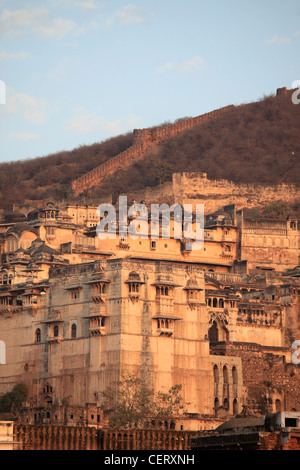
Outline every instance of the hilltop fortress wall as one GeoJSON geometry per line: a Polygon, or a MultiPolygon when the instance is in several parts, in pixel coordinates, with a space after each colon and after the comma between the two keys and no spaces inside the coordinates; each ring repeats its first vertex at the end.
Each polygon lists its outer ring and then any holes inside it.
{"type": "Polygon", "coordinates": [[[211,213],[226,205],[235,204],[238,210],[244,207],[250,208],[267,205],[277,200],[281,200],[285,202],[290,203],[300,198],[300,187],[296,184],[289,184],[285,183],[272,185],[260,183],[236,183],[226,180],[209,180],[206,173],[194,172],[196,173],[173,173],[172,187],[174,202],[182,204],[191,204],[195,207],[196,204],[205,204],[205,213],[211,213]]]}
{"type": "Polygon", "coordinates": [[[275,201],[282,201],[290,203],[300,199],[300,186],[296,184],[285,184],[241,183],[237,183],[227,180],[212,180],[208,178],[206,173],[198,172],[185,172],[172,174],[172,182],[167,182],[153,188],[149,187],[143,189],[135,192],[128,192],[128,196],[129,200],[144,201],[148,205],[165,203],[171,205],[175,203],[183,204],[192,204],[194,210],[197,204],[204,204],[205,214],[212,213],[227,205],[235,204],[237,210],[244,208],[264,207],[275,201]]]}
{"type": "MultiPolygon", "coordinates": [[[[264,206],[276,200],[281,200],[289,203],[299,199],[299,184],[236,183],[226,180],[209,180],[206,173],[198,172],[173,173],[172,180],[154,188],[148,188],[132,193],[128,189],[128,196],[138,200],[144,200],[147,204],[164,202],[170,204],[174,203],[205,204],[205,213],[211,213],[226,205],[235,204],[237,208],[264,206]]],[[[99,184],[120,169],[126,169],[136,162],[145,159],[154,146],[192,128],[212,121],[237,108],[233,104],[193,118],[182,119],[174,123],[145,129],[135,129],[133,143],[131,147],[72,182],[72,189],[75,196],[99,184]]],[[[277,90],[278,98],[290,95],[294,90],[288,90],[284,87],[277,90]]]]}
{"type": "Polygon", "coordinates": [[[123,152],[111,159],[95,168],[72,182],[72,189],[75,196],[92,187],[102,182],[107,177],[115,173],[117,170],[126,168],[136,162],[146,157],[148,150],[154,145],[165,140],[173,137],[181,133],[198,125],[206,123],[235,108],[234,104],[227,106],[199,116],[198,117],[186,119],[172,124],[145,129],[138,129],[134,130],[134,141],[132,146],[123,152]]]}

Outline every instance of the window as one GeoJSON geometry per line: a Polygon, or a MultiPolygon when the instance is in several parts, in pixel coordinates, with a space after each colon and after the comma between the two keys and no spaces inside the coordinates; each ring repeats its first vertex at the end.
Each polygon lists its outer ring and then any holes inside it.
{"type": "Polygon", "coordinates": [[[75,300],[79,299],[79,289],[78,289],[71,291],[70,296],[71,296],[71,300],[75,300]]]}
{"type": "MultiPolygon", "coordinates": [[[[105,283],[99,283],[101,284],[96,284],[94,287],[94,292],[96,295],[105,294],[106,294],[106,292],[107,288],[105,283]]],[[[79,294],[78,292],[78,296],[79,298],[79,294]]]]}
{"type": "Polygon", "coordinates": [[[46,235],[51,237],[52,236],[56,235],[55,234],[55,227],[46,227],[46,235]]]}
{"type": "Polygon", "coordinates": [[[157,286],[156,289],[156,295],[159,296],[167,296],[171,295],[172,297],[172,288],[167,286],[160,286],[162,287],[157,286]]]}
{"type": "Polygon", "coordinates": [[[216,365],[215,364],[213,369],[214,375],[214,383],[219,383],[219,375],[218,366],[216,365]]]}
{"type": "Polygon", "coordinates": [[[151,241],[151,249],[154,250],[156,249],[156,241],[151,241]]]}
{"type": "Polygon", "coordinates": [[[139,291],[139,286],[140,288],[139,284],[135,283],[129,283],[129,293],[138,293],[139,291]]]}
{"type": "Polygon", "coordinates": [[[297,427],[297,419],[295,418],[285,418],[285,427],[297,427]]]}
{"type": "Polygon", "coordinates": [[[211,327],[208,331],[209,342],[215,342],[219,341],[219,334],[218,327],[216,321],[214,321],[212,326],[211,327]]]}
{"type": "Polygon", "coordinates": [[[226,366],[224,366],[223,369],[223,380],[224,384],[226,383],[227,385],[228,381],[228,370],[226,366]]]}
{"type": "Polygon", "coordinates": [[[76,338],[77,336],[77,326],[74,322],[71,327],[71,336],[72,338],[76,338]]]}
{"type": "Polygon", "coordinates": [[[237,384],[238,382],[238,375],[237,370],[235,366],[233,366],[232,371],[233,384],[237,384]]]}
{"type": "Polygon", "coordinates": [[[35,334],[35,341],[36,343],[40,343],[41,341],[41,332],[40,328],[37,328],[35,334]]]}
{"type": "Polygon", "coordinates": [[[9,237],[8,236],[7,243],[7,252],[13,252],[17,250],[18,248],[18,241],[13,235],[9,237]]]}
{"type": "Polygon", "coordinates": [[[278,399],[276,399],[275,404],[276,412],[282,411],[281,410],[281,401],[278,399]]]}
{"type": "Polygon", "coordinates": [[[233,415],[237,415],[238,413],[238,403],[236,399],[234,399],[233,402],[233,415]]]}
{"type": "Polygon", "coordinates": [[[54,337],[58,337],[59,335],[59,329],[58,325],[55,325],[53,329],[53,333],[54,337]]]}

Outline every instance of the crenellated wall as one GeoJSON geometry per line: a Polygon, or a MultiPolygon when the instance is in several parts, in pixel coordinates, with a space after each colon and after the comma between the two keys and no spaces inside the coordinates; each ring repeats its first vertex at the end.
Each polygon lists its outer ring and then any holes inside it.
{"type": "Polygon", "coordinates": [[[78,195],[84,191],[98,184],[108,176],[120,169],[126,168],[135,162],[146,157],[147,151],[153,145],[175,136],[187,130],[199,125],[204,124],[235,108],[234,104],[227,106],[199,116],[179,121],[173,124],[151,128],[134,130],[134,142],[131,147],[77,179],[72,182],[72,189],[75,195],[78,195]]]}

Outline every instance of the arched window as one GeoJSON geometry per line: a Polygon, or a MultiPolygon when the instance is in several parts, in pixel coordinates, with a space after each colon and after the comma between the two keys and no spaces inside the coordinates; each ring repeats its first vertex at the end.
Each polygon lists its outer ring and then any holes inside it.
{"type": "Polygon", "coordinates": [[[228,371],[227,366],[224,366],[223,369],[223,380],[224,384],[227,384],[228,382],[228,371]]]}
{"type": "Polygon", "coordinates": [[[213,298],[213,307],[217,307],[218,303],[218,302],[217,298],[213,298]]]}
{"type": "Polygon", "coordinates": [[[214,375],[214,383],[219,383],[219,372],[217,364],[216,366],[215,364],[213,369],[214,375]]]}
{"type": "Polygon", "coordinates": [[[225,397],[223,404],[224,407],[227,411],[229,408],[229,400],[226,398],[225,397]]]}
{"type": "Polygon", "coordinates": [[[37,328],[35,334],[35,341],[36,343],[40,343],[41,341],[41,332],[40,328],[37,328]]]}
{"type": "Polygon", "coordinates": [[[58,337],[59,335],[59,329],[58,325],[55,325],[53,331],[54,337],[58,337]]]}
{"type": "Polygon", "coordinates": [[[237,399],[234,399],[233,402],[233,415],[237,415],[238,413],[238,404],[237,399]]]}
{"type": "Polygon", "coordinates": [[[214,379],[214,395],[217,396],[218,396],[219,392],[219,372],[217,364],[216,366],[215,364],[213,369],[214,379]]]}
{"type": "Polygon", "coordinates": [[[216,321],[214,321],[212,326],[211,327],[208,331],[208,335],[210,343],[211,342],[215,342],[219,341],[219,333],[216,321]]]}
{"type": "Polygon", "coordinates": [[[6,364],[6,349],[5,342],[0,340],[0,364],[6,364]]]}
{"type": "MultiPolygon", "coordinates": [[[[228,375],[228,371],[227,366],[224,366],[223,369],[223,398],[224,396],[227,400],[229,397],[229,386],[228,375]]],[[[229,401],[228,403],[228,409],[229,407],[229,401]]],[[[224,405],[225,407],[225,404],[224,405]]]]}
{"type": "Polygon", "coordinates": [[[74,322],[71,327],[71,336],[72,338],[76,338],[77,336],[77,326],[74,322]]]}
{"type": "Polygon", "coordinates": [[[235,366],[233,366],[232,371],[233,384],[237,384],[238,382],[238,375],[237,370],[235,366]]]}
{"type": "Polygon", "coordinates": [[[224,308],[224,299],[220,298],[219,301],[219,308],[224,308]]]}
{"type": "Polygon", "coordinates": [[[282,411],[281,410],[281,401],[278,399],[276,399],[275,404],[276,412],[282,411]]]}

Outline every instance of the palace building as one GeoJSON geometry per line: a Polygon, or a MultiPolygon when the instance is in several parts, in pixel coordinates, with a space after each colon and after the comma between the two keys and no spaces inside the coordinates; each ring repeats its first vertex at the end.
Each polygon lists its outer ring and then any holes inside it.
{"type": "Polygon", "coordinates": [[[61,207],[49,202],[44,208],[7,214],[0,222],[1,267],[0,272],[0,395],[10,391],[17,383],[27,384],[28,396],[17,419],[24,424],[83,424],[104,427],[107,423],[101,407],[102,392],[125,372],[139,376],[157,392],[167,392],[174,385],[181,385],[186,411],[159,426],[188,430],[212,429],[240,413],[246,404],[253,412],[261,415],[282,411],[300,411],[299,366],[293,359],[292,343],[300,338],[299,303],[300,293],[299,270],[299,233],[297,220],[268,220],[248,219],[234,206],[227,206],[206,216],[203,246],[198,250],[187,250],[187,240],[174,238],[175,219],[170,218],[171,238],[120,237],[118,227],[115,238],[100,239],[97,235],[98,214],[97,207],[73,205],[61,207]]]}

